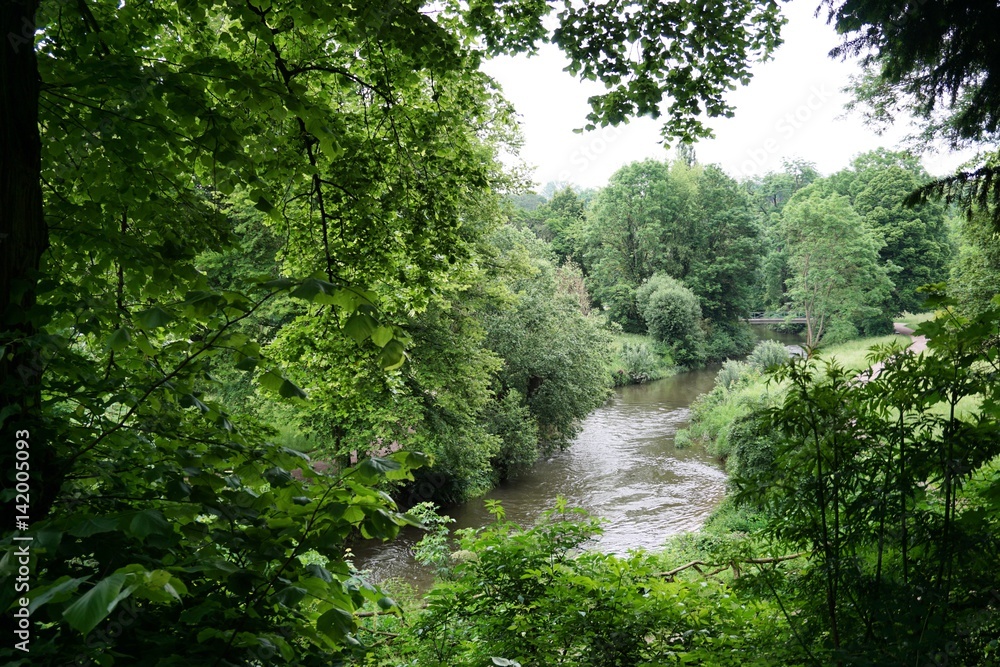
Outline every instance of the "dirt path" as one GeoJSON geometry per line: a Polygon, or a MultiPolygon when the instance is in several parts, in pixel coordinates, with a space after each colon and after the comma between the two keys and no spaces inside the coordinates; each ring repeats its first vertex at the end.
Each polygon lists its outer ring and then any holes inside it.
{"type": "MultiPolygon", "coordinates": [[[[913,336],[914,330],[901,323],[894,323],[894,330],[896,334],[907,336],[911,337],[911,344],[907,349],[915,354],[919,354],[927,349],[927,340],[925,336],[913,336]]],[[[869,369],[861,373],[858,377],[863,383],[875,378],[878,376],[884,366],[883,361],[875,364],[869,369]]]]}
{"type": "Polygon", "coordinates": [[[913,336],[914,331],[902,323],[894,323],[894,329],[897,334],[911,336],[912,342],[908,349],[912,351],[915,354],[925,351],[927,347],[927,340],[925,336],[913,336]]]}

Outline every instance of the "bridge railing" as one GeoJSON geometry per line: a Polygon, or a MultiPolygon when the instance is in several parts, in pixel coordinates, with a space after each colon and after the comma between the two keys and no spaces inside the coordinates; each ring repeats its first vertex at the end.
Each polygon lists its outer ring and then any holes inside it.
{"type": "Polygon", "coordinates": [[[779,312],[759,311],[751,312],[747,319],[780,319],[782,320],[791,318],[792,319],[805,319],[805,313],[789,312],[779,312]]]}

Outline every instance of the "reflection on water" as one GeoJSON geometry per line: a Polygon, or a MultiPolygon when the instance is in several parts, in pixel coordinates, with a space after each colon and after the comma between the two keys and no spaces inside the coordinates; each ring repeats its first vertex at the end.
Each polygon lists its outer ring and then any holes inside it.
{"type": "MultiPolygon", "coordinates": [[[[631,548],[657,549],[669,535],[697,529],[723,496],[726,480],[720,465],[697,448],[677,450],[672,443],[675,432],[687,424],[690,402],[712,388],[718,367],[708,367],[644,385],[619,388],[609,403],[593,412],[583,423],[583,429],[570,448],[536,465],[529,472],[496,488],[485,497],[502,501],[508,519],[525,526],[533,524],[544,511],[553,507],[558,496],[566,497],[569,507],[581,507],[605,519],[604,534],[595,546],[605,551],[623,553],[631,548]]],[[[420,537],[419,531],[405,531],[395,541],[386,544],[362,545],[355,549],[357,567],[369,570],[376,581],[398,576],[422,587],[430,584],[430,572],[412,561],[412,547],[420,537]]],[[[492,521],[481,498],[462,505],[446,508],[442,511],[457,520],[454,527],[479,527],[492,521]]]]}

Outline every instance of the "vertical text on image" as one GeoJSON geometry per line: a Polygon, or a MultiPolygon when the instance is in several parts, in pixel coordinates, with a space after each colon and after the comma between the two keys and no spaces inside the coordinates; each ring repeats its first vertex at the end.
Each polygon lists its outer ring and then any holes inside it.
{"type": "Polygon", "coordinates": [[[12,560],[16,562],[17,568],[14,584],[14,592],[20,594],[13,613],[14,619],[15,648],[25,652],[29,652],[31,629],[29,601],[27,595],[30,591],[31,559],[30,544],[33,536],[24,534],[30,528],[30,432],[26,430],[17,430],[15,434],[15,519],[14,551],[12,560]]]}

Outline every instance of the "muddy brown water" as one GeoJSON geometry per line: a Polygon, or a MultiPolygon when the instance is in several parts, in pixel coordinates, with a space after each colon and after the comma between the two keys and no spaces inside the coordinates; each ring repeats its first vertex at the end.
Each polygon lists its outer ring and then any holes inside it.
{"type": "MultiPolygon", "coordinates": [[[[484,498],[501,500],[508,519],[526,527],[534,524],[543,512],[554,507],[558,496],[565,498],[569,507],[581,507],[604,519],[604,534],[589,546],[604,551],[624,554],[630,549],[658,550],[669,536],[698,529],[724,496],[726,477],[721,465],[699,447],[677,449],[674,445],[674,433],[688,425],[691,403],[700,395],[712,389],[719,366],[715,365],[646,384],[617,389],[611,399],[584,419],[581,432],[568,449],[536,464],[531,470],[491,491],[484,498]]],[[[391,543],[361,543],[354,548],[356,568],[368,571],[370,580],[402,579],[422,590],[432,583],[432,572],[413,560],[413,547],[423,534],[407,528],[391,543]]],[[[442,508],[441,512],[455,519],[454,528],[479,527],[493,522],[481,498],[459,505],[442,508]]],[[[794,344],[798,339],[761,330],[758,335],[794,344]]]]}

